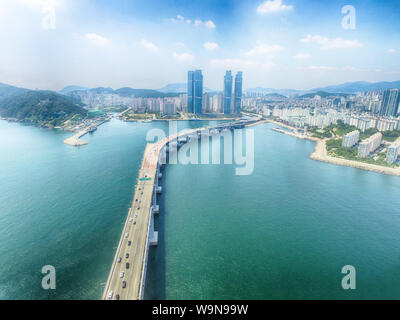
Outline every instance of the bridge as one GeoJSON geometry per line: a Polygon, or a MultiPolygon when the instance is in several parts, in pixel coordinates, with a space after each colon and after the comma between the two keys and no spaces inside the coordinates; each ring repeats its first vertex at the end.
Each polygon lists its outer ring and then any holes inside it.
{"type": "Polygon", "coordinates": [[[216,134],[226,130],[240,129],[260,122],[260,118],[194,129],[188,129],[168,137],[156,143],[150,143],[146,146],[135,189],[134,197],[122,233],[111,268],[103,294],[102,299],[107,300],[117,299],[124,300],[141,300],[144,296],[145,283],[149,248],[158,244],[158,234],[154,229],[154,215],[159,213],[159,207],[157,204],[157,194],[161,193],[163,189],[159,185],[159,179],[163,178],[160,172],[160,168],[165,161],[165,157],[169,150],[169,146],[173,146],[179,147],[202,134],[216,134]]]}

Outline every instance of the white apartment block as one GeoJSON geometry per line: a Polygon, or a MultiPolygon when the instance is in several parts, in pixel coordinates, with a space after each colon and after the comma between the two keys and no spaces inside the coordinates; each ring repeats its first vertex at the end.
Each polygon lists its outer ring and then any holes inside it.
{"type": "Polygon", "coordinates": [[[387,154],[387,158],[386,159],[388,163],[392,164],[396,162],[397,161],[400,149],[400,140],[396,140],[395,142],[391,144],[388,148],[387,154]]]}
{"type": "Polygon", "coordinates": [[[351,147],[355,145],[359,141],[359,137],[360,131],[359,133],[358,129],[347,134],[343,137],[342,146],[345,147],[351,147]]]}

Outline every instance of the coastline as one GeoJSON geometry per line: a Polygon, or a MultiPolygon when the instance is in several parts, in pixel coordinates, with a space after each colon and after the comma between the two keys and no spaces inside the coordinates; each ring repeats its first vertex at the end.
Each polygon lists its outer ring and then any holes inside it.
{"type": "MultiPolygon", "coordinates": [[[[346,166],[379,173],[389,175],[396,176],[400,176],[400,168],[391,168],[372,164],[350,160],[334,157],[328,155],[326,149],[326,140],[299,134],[294,133],[275,128],[272,128],[272,130],[278,132],[294,137],[301,139],[309,140],[315,142],[315,147],[314,152],[309,155],[310,159],[318,161],[332,164],[340,166],[346,166]]],[[[295,130],[296,128],[283,124],[273,120],[268,120],[266,121],[288,129],[295,130]]]]}

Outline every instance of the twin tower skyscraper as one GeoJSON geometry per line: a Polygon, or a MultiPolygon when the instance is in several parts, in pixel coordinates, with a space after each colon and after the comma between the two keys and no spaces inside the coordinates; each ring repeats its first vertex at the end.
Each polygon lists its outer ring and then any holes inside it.
{"type": "MultiPolygon", "coordinates": [[[[242,92],[242,72],[237,73],[235,78],[234,91],[232,95],[233,85],[233,79],[231,71],[226,71],[224,79],[224,86],[222,108],[224,114],[240,114],[241,110],[242,92]]],[[[201,70],[197,70],[193,71],[188,71],[188,88],[187,92],[188,96],[188,113],[199,114],[203,114],[203,76],[201,70]]]]}
{"type": "Polygon", "coordinates": [[[223,110],[224,114],[231,114],[232,112],[236,114],[240,114],[241,110],[242,90],[242,72],[238,72],[236,75],[235,80],[234,94],[232,96],[233,81],[232,72],[227,70],[224,79],[224,89],[223,110]]]}

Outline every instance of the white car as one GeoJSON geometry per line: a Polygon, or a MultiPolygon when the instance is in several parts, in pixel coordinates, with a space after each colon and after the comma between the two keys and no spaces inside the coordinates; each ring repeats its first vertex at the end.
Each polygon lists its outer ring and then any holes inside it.
{"type": "Polygon", "coordinates": [[[108,295],[108,299],[112,299],[113,295],[113,291],[110,291],[108,295]]]}
{"type": "Polygon", "coordinates": [[[124,271],[120,272],[120,278],[123,278],[124,276],[124,272],[122,272],[124,271]]]}
{"type": "Polygon", "coordinates": [[[133,217],[130,217],[129,221],[132,222],[133,221],[133,217]]]}
{"type": "Polygon", "coordinates": [[[127,231],[125,234],[125,238],[128,238],[129,234],[127,231]]]}

